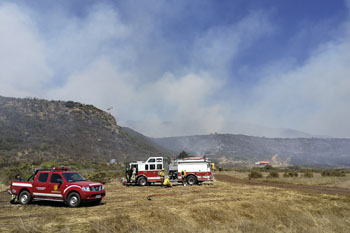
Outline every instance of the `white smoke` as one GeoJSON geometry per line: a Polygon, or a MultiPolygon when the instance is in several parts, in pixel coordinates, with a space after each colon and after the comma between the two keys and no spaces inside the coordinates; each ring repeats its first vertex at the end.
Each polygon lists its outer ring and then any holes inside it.
{"type": "MultiPolygon", "coordinates": [[[[333,38],[314,49],[310,56],[301,64],[292,63],[293,58],[285,57],[266,66],[252,71],[259,81],[247,89],[231,83],[230,70],[235,60],[239,59],[242,52],[275,32],[280,25],[275,24],[268,12],[254,11],[241,17],[235,22],[224,26],[216,25],[200,32],[186,48],[167,42],[161,18],[168,17],[169,25],[186,9],[186,3],[180,3],[170,9],[167,4],[155,1],[152,7],[145,4],[134,14],[135,8],[118,8],[100,3],[91,5],[85,16],[79,17],[66,13],[65,7],[51,15],[26,7],[22,4],[5,2],[0,5],[0,95],[20,97],[32,96],[50,99],[72,100],[95,105],[103,109],[113,106],[112,112],[119,122],[132,126],[149,136],[168,136],[228,132],[227,129],[232,128],[232,122],[250,122],[255,124],[276,127],[300,129],[315,134],[349,137],[350,127],[348,121],[350,114],[348,103],[350,90],[349,75],[350,54],[349,31],[349,15],[347,21],[332,28],[333,38]],[[121,15],[130,9],[129,18],[121,15]]],[[[345,0],[349,10],[350,2],[345,0]]],[[[238,67],[243,70],[250,68],[238,67]]]]}

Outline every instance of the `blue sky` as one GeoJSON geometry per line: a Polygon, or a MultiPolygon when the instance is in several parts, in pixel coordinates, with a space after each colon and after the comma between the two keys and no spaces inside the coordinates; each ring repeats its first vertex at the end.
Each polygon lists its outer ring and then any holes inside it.
{"type": "Polygon", "coordinates": [[[280,1],[276,0],[234,1],[158,1],[154,0],[114,1],[73,0],[69,1],[12,1],[2,0],[0,4],[0,86],[0,95],[19,97],[29,96],[49,99],[72,100],[94,105],[103,109],[113,106],[111,112],[120,124],[130,126],[150,136],[170,136],[218,132],[223,133],[239,133],[243,130],[231,122],[238,122],[277,128],[290,128],[300,130],[316,135],[327,135],[335,137],[350,137],[350,103],[350,0],[323,1],[309,0],[280,1]]]}

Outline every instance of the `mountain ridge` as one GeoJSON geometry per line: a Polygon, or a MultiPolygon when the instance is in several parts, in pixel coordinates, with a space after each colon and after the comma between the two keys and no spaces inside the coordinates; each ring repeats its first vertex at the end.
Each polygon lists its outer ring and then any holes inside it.
{"type": "Polygon", "coordinates": [[[214,159],[223,159],[232,161],[239,160],[252,161],[264,160],[277,161],[276,164],[293,165],[324,166],[337,167],[346,166],[350,166],[350,139],[344,138],[276,138],[256,137],[244,135],[224,134],[211,134],[209,135],[199,135],[182,137],[150,138],[154,143],[167,149],[173,153],[178,153],[184,150],[191,154],[201,156],[206,155],[214,159]]]}
{"type": "Polygon", "coordinates": [[[150,144],[143,141],[139,140],[126,132],[119,126],[112,115],[93,106],[71,101],[51,101],[33,98],[18,98],[4,97],[0,96],[0,155],[6,158],[14,158],[17,160],[26,160],[31,159],[38,160],[61,159],[94,159],[107,160],[114,159],[122,161],[144,158],[151,154],[156,155],[164,154],[164,152],[150,144]]]}
{"type": "Polygon", "coordinates": [[[213,159],[232,162],[237,161],[245,161],[250,164],[257,160],[270,160],[280,164],[291,165],[332,166],[330,167],[350,166],[350,139],[344,138],[276,138],[258,137],[236,134],[219,134],[199,135],[179,137],[154,138],[148,137],[132,129],[119,126],[112,115],[91,105],[70,101],[53,101],[31,98],[13,98],[0,96],[0,163],[5,164],[9,161],[21,161],[32,160],[39,161],[71,159],[75,160],[98,159],[105,161],[112,159],[119,161],[128,161],[136,159],[143,160],[150,156],[174,156],[184,150],[193,155],[206,155],[213,159]]]}
{"type": "Polygon", "coordinates": [[[146,122],[142,121],[123,121],[123,123],[126,127],[131,128],[137,131],[149,136],[158,138],[165,137],[177,137],[199,135],[206,135],[215,132],[221,134],[241,134],[249,136],[263,137],[276,138],[304,138],[319,137],[308,133],[298,130],[286,128],[276,128],[253,124],[241,122],[233,121],[225,121],[220,124],[221,126],[217,129],[213,131],[209,132],[203,129],[202,125],[195,121],[185,121],[181,122],[171,121],[166,121],[155,123],[146,122]]]}

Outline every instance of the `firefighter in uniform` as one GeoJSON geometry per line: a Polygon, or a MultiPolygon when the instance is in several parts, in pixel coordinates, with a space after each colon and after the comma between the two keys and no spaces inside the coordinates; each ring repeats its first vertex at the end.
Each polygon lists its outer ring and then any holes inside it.
{"type": "Polygon", "coordinates": [[[131,175],[129,174],[131,174],[130,171],[131,171],[130,167],[126,167],[125,175],[128,183],[129,182],[130,182],[131,175]]]}
{"type": "MultiPolygon", "coordinates": [[[[12,204],[16,202],[16,198],[17,196],[13,194],[11,195],[11,199],[10,203],[12,204]]],[[[23,179],[18,173],[15,177],[15,180],[18,181],[23,181],[23,179]]]]}
{"type": "Polygon", "coordinates": [[[164,169],[163,169],[157,174],[160,176],[161,182],[161,186],[163,186],[164,178],[165,174],[164,173],[164,169]]]}
{"type": "Polygon", "coordinates": [[[163,184],[164,185],[168,188],[168,187],[172,187],[172,185],[169,179],[169,175],[165,180],[163,184]]]}
{"type": "Polygon", "coordinates": [[[134,182],[136,182],[136,167],[133,167],[132,169],[132,173],[131,180],[134,182]]]}
{"type": "Polygon", "coordinates": [[[186,172],[187,171],[183,170],[182,169],[181,174],[183,186],[186,186],[186,172]]]}

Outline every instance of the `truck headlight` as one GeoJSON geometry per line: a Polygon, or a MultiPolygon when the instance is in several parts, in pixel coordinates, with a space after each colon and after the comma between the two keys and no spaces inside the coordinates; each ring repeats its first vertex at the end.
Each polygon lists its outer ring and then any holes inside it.
{"type": "Polygon", "coordinates": [[[90,191],[90,187],[82,187],[82,190],[88,192],[90,191]]]}

